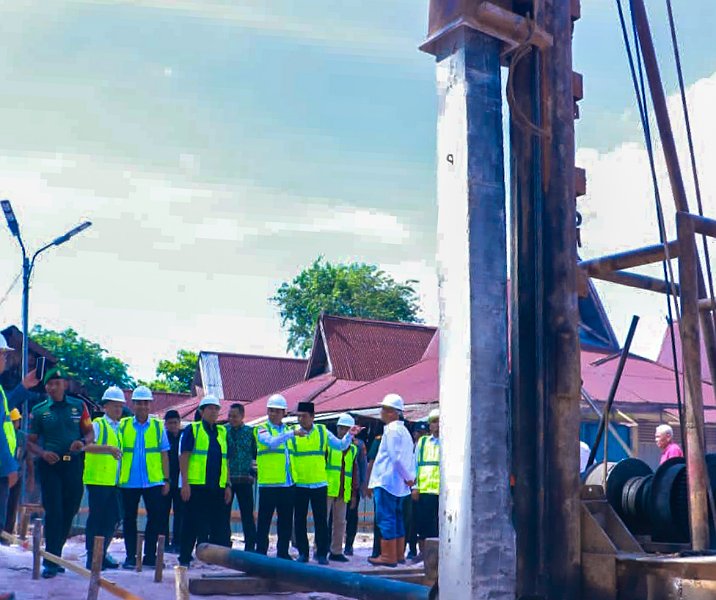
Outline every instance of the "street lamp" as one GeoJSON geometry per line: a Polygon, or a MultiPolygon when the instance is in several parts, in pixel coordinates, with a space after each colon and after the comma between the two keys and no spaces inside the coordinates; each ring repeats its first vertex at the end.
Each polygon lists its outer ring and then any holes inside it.
{"type": "MultiPolygon", "coordinates": [[[[23,337],[22,352],[22,373],[23,379],[29,370],[28,359],[29,337],[28,331],[29,313],[29,296],[30,280],[36,258],[47,249],[54,246],[59,246],[92,225],[91,221],[85,221],[39,249],[29,258],[20,233],[19,225],[9,200],[1,200],[0,204],[10,230],[13,236],[18,240],[22,253],[23,296],[22,301],[22,333],[23,337]]],[[[29,424],[29,402],[27,397],[23,404],[23,418],[22,423],[23,431],[28,432],[29,424]]],[[[22,463],[23,474],[21,498],[24,503],[25,497],[25,462],[22,463]]]]}

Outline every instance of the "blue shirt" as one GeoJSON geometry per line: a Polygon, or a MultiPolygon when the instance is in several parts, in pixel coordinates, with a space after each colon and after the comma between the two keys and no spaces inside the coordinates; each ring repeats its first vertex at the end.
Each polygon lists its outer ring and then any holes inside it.
{"type": "MultiPolygon", "coordinates": [[[[150,483],[149,480],[147,467],[144,435],[151,422],[151,418],[142,424],[138,423],[135,416],[132,422],[136,431],[134,449],[132,453],[132,461],[128,482],[119,486],[123,488],[145,488],[159,486],[163,485],[163,482],[155,483],[150,483]]],[[[170,445],[166,433],[162,425],[161,432],[161,437],[159,448],[161,452],[168,452],[170,445]]],[[[124,454],[122,460],[126,460],[127,454],[124,454]]]]}

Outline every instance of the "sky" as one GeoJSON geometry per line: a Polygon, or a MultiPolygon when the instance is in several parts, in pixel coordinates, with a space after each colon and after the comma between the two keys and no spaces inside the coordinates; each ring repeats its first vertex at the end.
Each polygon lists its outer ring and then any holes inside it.
{"type": "MultiPolygon", "coordinates": [[[[11,200],[28,247],[36,248],[87,218],[94,226],[66,244],[43,253],[36,266],[31,294],[30,322],[53,328],[72,327],[129,364],[134,377],[151,378],[157,362],[183,348],[283,355],[287,339],[270,296],[320,254],[330,261],[355,260],[378,264],[398,280],[417,279],[424,321],[437,324],[435,160],[436,97],[434,59],[417,51],[427,29],[427,1],[270,0],[11,0],[0,4],[0,31],[5,49],[0,57],[0,196],[11,200]]],[[[577,203],[583,215],[584,258],[656,241],[657,231],[643,142],[613,1],[582,0],[582,17],[575,29],[574,65],[586,78],[578,130],[578,164],[587,168],[589,193],[577,203]]],[[[694,0],[687,11],[675,4],[707,206],[713,207],[716,181],[706,168],[716,157],[707,142],[716,134],[711,108],[716,100],[716,47],[708,42],[716,13],[714,2],[694,0]]],[[[633,349],[654,357],[663,334],[664,299],[599,284],[620,340],[635,309],[643,318],[633,349]]],[[[0,223],[0,324],[20,323],[20,285],[11,286],[20,269],[20,250],[0,223]]],[[[649,7],[668,94],[675,93],[676,84],[662,2],[649,7]]],[[[678,141],[684,143],[677,99],[671,100],[678,141]]]]}

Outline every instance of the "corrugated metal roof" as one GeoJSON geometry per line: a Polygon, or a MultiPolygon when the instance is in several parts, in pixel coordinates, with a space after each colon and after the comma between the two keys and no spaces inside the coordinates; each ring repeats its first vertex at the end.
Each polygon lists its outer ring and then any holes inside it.
{"type": "MultiPolygon", "coordinates": [[[[377,321],[354,318],[322,315],[319,325],[324,333],[323,338],[316,337],[317,344],[325,344],[326,359],[330,365],[332,375],[338,379],[353,381],[371,381],[405,368],[421,359],[434,335],[436,328],[417,324],[377,321]]],[[[318,365],[324,353],[321,348],[316,348],[311,357],[307,371],[308,376],[323,372],[325,365],[318,365]]]]}
{"type": "MultiPolygon", "coordinates": [[[[659,355],[657,359],[658,362],[670,368],[674,366],[671,338],[669,327],[667,325],[664,335],[659,355]]],[[[701,367],[702,379],[710,382],[712,378],[709,367],[703,337],[700,337],[701,367]]],[[[676,350],[676,358],[679,371],[682,371],[682,347],[679,326],[679,322],[674,322],[674,338],[676,350]]]]}
{"type": "Polygon", "coordinates": [[[218,397],[224,400],[232,402],[248,402],[274,392],[303,380],[307,361],[300,359],[240,354],[220,353],[216,354],[223,394],[218,397]]]}

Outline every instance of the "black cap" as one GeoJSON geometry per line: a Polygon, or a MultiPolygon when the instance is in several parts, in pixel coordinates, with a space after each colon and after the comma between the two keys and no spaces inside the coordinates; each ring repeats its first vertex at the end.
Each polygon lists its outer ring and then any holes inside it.
{"type": "Polygon", "coordinates": [[[312,414],[315,414],[315,407],[313,403],[311,402],[298,402],[297,412],[304,412],[312,414]]]}
{"type": "Polygon", "coordinates": [[[180,415],[177,410],[172,409],[167,411],[164,418],[165,420],[172,419],[181,419],[180,415]]]}
{"type": "Polygon", "coordinates": [[[423,421],[419,421],[414,424],[413,431],[429,431],[429,424],[423,421]]]}

